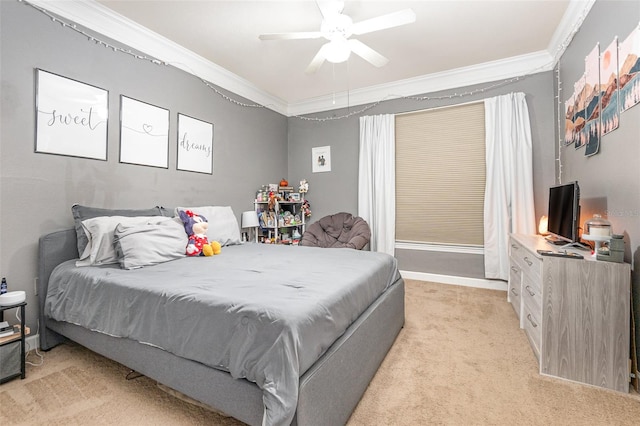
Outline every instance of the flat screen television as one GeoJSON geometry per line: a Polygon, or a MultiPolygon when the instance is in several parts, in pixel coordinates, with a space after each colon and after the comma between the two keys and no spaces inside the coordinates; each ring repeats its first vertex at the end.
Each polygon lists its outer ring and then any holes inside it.
{"type": "Polygon", "coordinates": [[[548,232],[552,235],[546,239],[555,244],[561,244],[561,245],[579,242],[580,200],[579,187],[577,182],[572,182],[567,184],[559,185],[551,187],[549,193],[548,220],[548,232]]]}

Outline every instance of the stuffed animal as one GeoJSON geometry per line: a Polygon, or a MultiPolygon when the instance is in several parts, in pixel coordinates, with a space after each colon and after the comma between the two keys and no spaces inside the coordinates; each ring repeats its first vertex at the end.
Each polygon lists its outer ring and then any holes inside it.
{"type": "Polygon", "coordinates": [[[276,207],[277,201],[275,193],[273,191],[269,193],[268,208],[271,211],[275,209],[276,207]]]}
{"type": "Polygon", "coordinates": [[[221,252],[220,244],[216,241],[209,243],[207,235],[208,226],[207,219],[203,216],[197,214],[190,210],[179,211],[179,215],[184,225],[188,238],[188,243],[186,249],[186,254],[189,256],[212,256],[221,252]]]}
{"type": "Polygon", "coordinates": [[[221,253],[221,245],[219,242],[215,241],[214,241],[210,243],[210,245],[212,249],[212,253],[213,255],[217,255],[221,253]]]}
{"type": "Polygon", "coordinates": [[[299,193],[304,194],[308,192],[309,186],[308,181],[307,183],[306,179],[300,180],[299,193]]]}
{"type": "Polygon", "coordinates": [[[304,200],[302,205],[301,206],[301,210],[305,217],[310,217],[311,215],[311,208],[309,203],[308,200],[304,200]]]}

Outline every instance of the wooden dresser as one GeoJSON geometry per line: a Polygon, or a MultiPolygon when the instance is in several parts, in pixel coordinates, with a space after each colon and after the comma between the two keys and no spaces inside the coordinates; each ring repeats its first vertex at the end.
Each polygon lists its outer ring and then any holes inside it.
{"type": "Polygon", "coordinates": [[[512,234],[510,238],[510,271],[508,298],[520,320],[520,326],[525,332],[539,363],[540,373],[624,392],[629,391],[630,299],[630,265],[625,263],[614,263],[595,260],[588,251],[569,250],[583,255],[585,259],[543,256],[537,253],[538,249],[558,251],[540,236],[532,235],[512,234]]]}

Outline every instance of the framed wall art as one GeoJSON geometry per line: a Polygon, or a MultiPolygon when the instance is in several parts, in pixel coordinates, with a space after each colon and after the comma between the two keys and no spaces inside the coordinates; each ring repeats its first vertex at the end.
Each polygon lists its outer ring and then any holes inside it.
{"type": "Polygon", "coordinates": [[[326,146],[322,147],[316,147],[312,148],[312,173],[327,172],[331,171],[331,155],[330,146],[326,146]]]}
{"type": "Polygon", "coordinates": [[[600,82],[600,66],[599,62],[600,52],[600,47],[598,42],[585,59],[585,103],[584,107],[585,115],[585,122],[584,127],[586,146],[584,156],[591,156],[599,153],[601,130],[601,119],[600,93],[598,89],[600,82]]]}
{"type": "Polygon", "coordinates": [[[209,174],[213,174],[213,124],[202,121],[179,113],[178,116],[178,135],[177,170],[190,171],[209,174]]]}
{"type": "Polygon", "coordinates": [[[600,67],[600,81],[601,105],[601,135],[603,136],[618,128],[620,116],[619,106],[618,69],[618,48],[617,37],[611,43],[601,54],[600,67]]]}
{"type": "Polygon", "coordinates": [[[620,109],[623,112],[640,103],[640,74],[637,69],[640,69],[640,24],[619,44],[619,60],[618,58],[620,89],[620,109]]]}
{"type": "Polygon", "coordinates": [[[107,161],[108,95],[108,91],[97,87],[60,76],[40,69],[36,69],[36,115],[35,152],[103,160],[107,161]]]}
{"type": "Polygon", "coordinates": [[[120,144],[120,162],[125,163],[164,168],[168,168],[168,144],[169,122],[169,111],[165,109],[121,95],[120,119],[121,123],[120,144]]]}

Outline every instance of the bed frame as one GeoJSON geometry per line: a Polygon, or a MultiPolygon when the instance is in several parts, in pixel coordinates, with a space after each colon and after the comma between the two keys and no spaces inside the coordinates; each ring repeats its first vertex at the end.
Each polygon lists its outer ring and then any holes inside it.
{"type": "MultiPolygon", "coordinates": [[[[118,338],[95,332],[79,326],[46,318],[44,314],[44,303],[51,273],[58,264],[78,257],[75,228],[43,235],[39,241],[38,283],[40,348],[46,351],[69,339],[97,353],[124,365],[192,398],[250,425],[261,425],[263,416],[262,392],[253,382],[233,379],[229,373],[208,367],[200,363],[176,356],[166,351],[125,338],[118,338]]],[[[404,324],[404,283],[401,277],[371,305],[300,379],[298,403],[293,425],[338,425],[346,423],[404,324]]]]}

